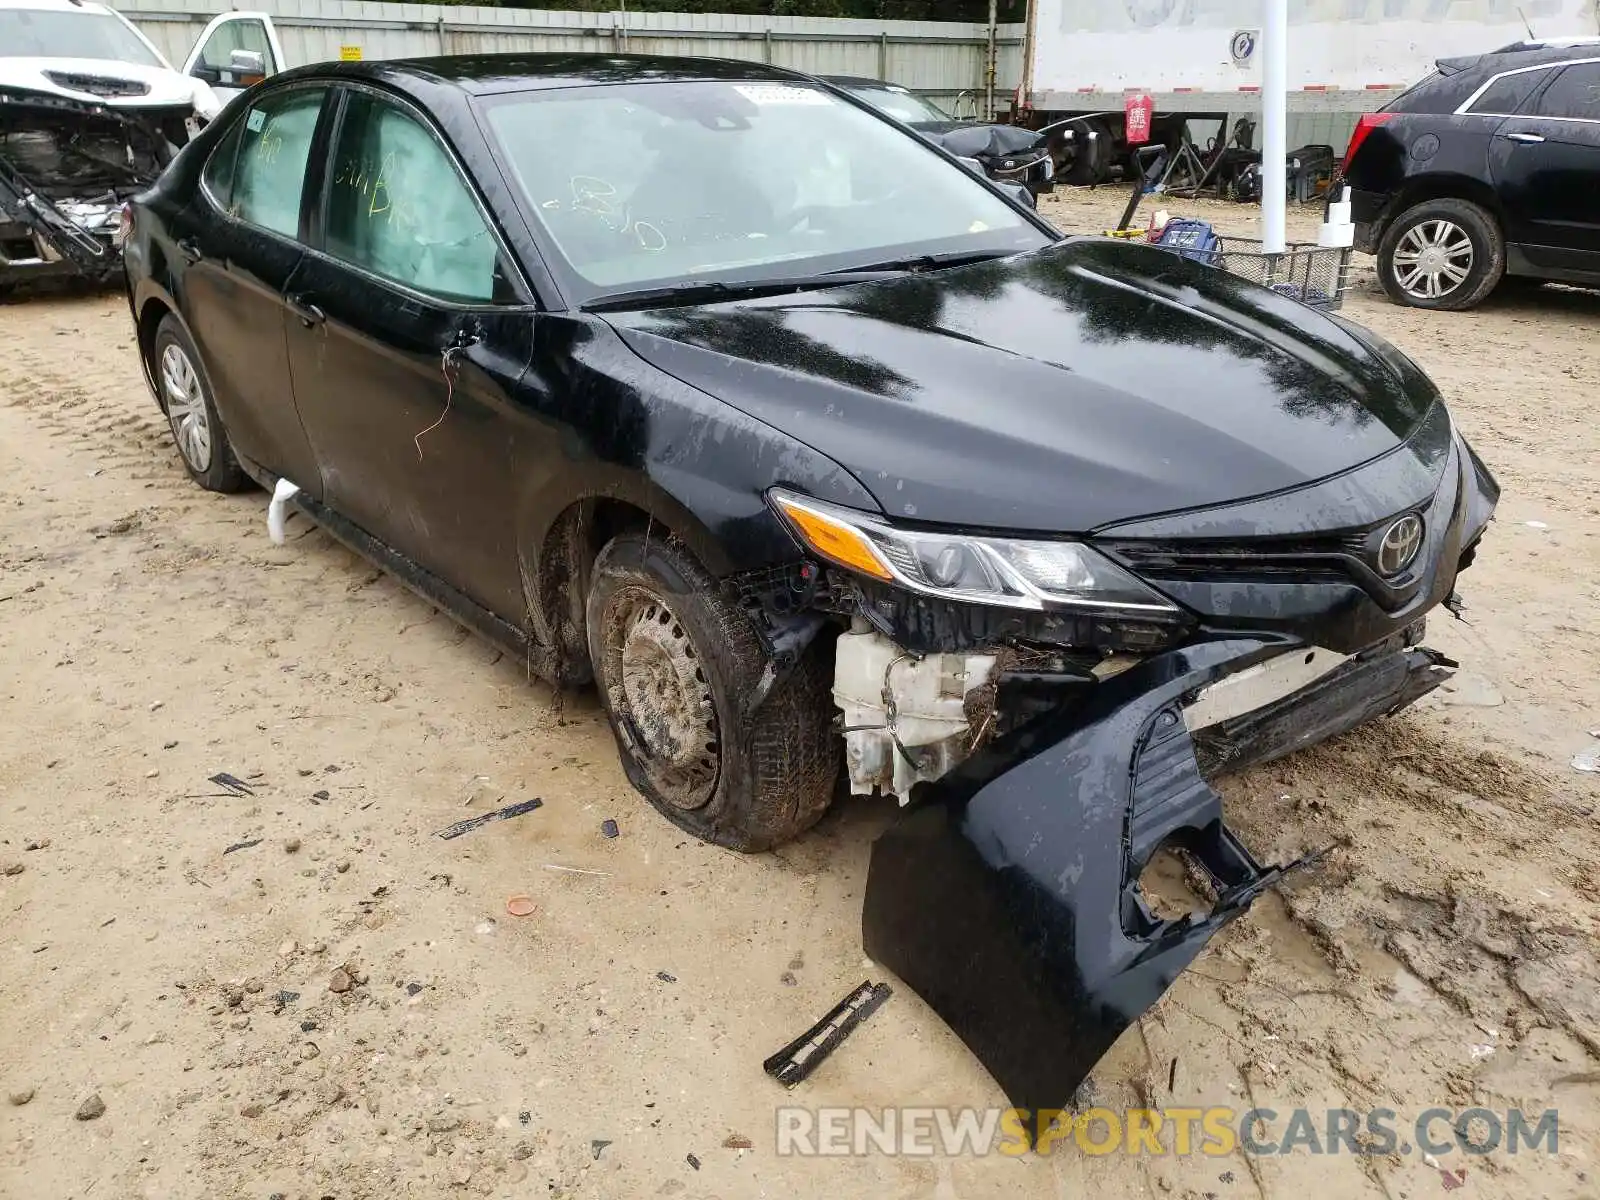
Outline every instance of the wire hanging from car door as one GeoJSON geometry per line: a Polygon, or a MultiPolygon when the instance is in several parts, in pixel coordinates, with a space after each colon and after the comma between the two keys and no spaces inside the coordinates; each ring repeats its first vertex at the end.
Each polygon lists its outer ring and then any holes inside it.
{"type": "Polygon", "coordinates": [[[421,443],[421,439],[441,426],[452,409],[454,388],[460,373],[460,359],[469,348],[480,343],[483,339],[482,329],[476,322],[472,322],[458,330],[453,340],[441,352],[441,373],[446,384],[446,397],[444,409],[439,418],[413,436],[420,462],[424,459],[421,443]]]}

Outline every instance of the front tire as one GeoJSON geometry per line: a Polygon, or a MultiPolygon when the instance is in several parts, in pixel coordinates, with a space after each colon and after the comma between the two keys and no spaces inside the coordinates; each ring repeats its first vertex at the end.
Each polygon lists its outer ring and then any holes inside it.
{"type": "Polygon", "coordinates": [[[1395,303],[1419,308],[1454,311],[1471,308],[1482,302],[1501,280],[1505,266],[1504,239],[1495,216],[1477,204],[1457,199],[1440,199],[1418,203],[1398,216],[1384,233],[1378,247],[1378,277],[1385,292],[1395,303]]]}
{"type": "Polygon", "coordinates": [[[161,319],[152,348],[152,371],[177,449],[190,477],[206,490],[227,493],[243,491],[252,484],[238,463],[218,413],[197,352],[185,329],[170,313],[161,319]]]}
{"type": "Polygon", "coordinates": [[[832,799],[840,761],[840,739],[833,730],[826,657],[815,644],[753,711],[748,711],[769,663],[747,615],[722,596],[712,578],[676,539],[626,533],[610,541],[595,561],[586,612],[589,649],[598,686],[629,780],[670,822],[706,841],[745,852],[763,851],[796,837],[819,819],[832,799]]]}

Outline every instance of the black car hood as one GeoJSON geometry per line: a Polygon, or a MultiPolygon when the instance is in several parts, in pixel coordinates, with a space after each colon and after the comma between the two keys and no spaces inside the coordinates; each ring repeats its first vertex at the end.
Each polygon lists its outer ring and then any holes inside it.
{"type": "Polygon", "coordinates": [[[1438,394],[1424,375],[1380,340],[1264,288],[1154,247],[1086,237],[994,262],[872,283],[722,304],[607,315],[629,346],[655,366],[832,457],[855,474],[891,517],[989,528],[1080,533],[1141,516],[1216,505],[1296,488],[1393,451],[1413,433],[1438,394]]]}
{"type": "Polygon", "coordinates": [[[957,156],[983,158],[1016,156],[1042,146],[1038,134],[1031,130],[1015,126],[983,124],[956,121],[940,122],[914,122],[911,127],[957,156]]]}

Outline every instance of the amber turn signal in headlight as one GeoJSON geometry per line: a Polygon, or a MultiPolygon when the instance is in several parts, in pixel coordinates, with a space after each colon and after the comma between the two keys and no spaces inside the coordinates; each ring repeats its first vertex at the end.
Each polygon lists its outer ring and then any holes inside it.
{"type": "Polygon", "coordinates": [[[794,497],[774,492],[771,496],[773,503],[788,520],[803,542],[818,554],[845,567],[884,581],[892,581],[894,576],[867,538],[854,527],[794,497]]]}

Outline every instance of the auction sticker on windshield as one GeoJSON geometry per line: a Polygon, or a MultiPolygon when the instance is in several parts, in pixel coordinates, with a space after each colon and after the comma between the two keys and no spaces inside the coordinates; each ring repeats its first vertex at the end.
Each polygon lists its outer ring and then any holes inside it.
{"type": "Polygon", "coordinates": [[[735,90],[758,106],[806,105],[825,106],[830,102],[823,92],[808,88],[774,84],[735,84],[735,90]]]}

